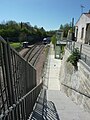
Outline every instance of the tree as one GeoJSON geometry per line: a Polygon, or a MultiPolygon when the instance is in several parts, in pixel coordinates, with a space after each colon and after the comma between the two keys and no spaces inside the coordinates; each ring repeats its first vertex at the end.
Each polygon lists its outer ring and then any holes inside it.
{"type": "Polygon", "coordinates": [[[5,40],[8,36],[9,41],[14,41],[16,42],[20,40],[21,41],[28,40],[28,42],[32,42],[33,43],[43,40],[44,37],[50,37],[54,35],[55,33],[55,31],[48,31],[47,33],[43,27],[39,28],[36,26],[32,27],[34,26],[31,26],[29,22],[23,23],[25,22],[18,23],[14,21],[10,20],[10,21],[5,22],[7,23],[1,24],[0,25],[0,34],[5,40]]]}
{"type": "Polygon", "coordinates": [[[56,37],[56,35],[53,35],[51,38],[52,44],[55,45],[57,40],[56,37]]]}
{"type": "Polygon", "coordinates": [[[68,32],[71,28],[70,24],[67,23],[64,25],[61,24],[60,26],[60,30],[64,31],[63,32],[63,37],[67,37],[68,33],[68,32]]]}
{"type": "Polygon", "coordinates": [[[64,32],[63,34],[65,38],[66,36],[67,38],[68,32],[70,29],[70,25],[68,23],[64,25],[64,31],[63,29],[64,32]]]}
{"type": "Polygon", "coordinates": [[[63,30],[64,27],[61,23],[60,28],[60,30],[63,30]]]}
{"type": "Polygon", "coordinates": [[[23,42],[27,40],[27,36],[26,33],[20,33],[19,38],[20,43],[23,42]]]}

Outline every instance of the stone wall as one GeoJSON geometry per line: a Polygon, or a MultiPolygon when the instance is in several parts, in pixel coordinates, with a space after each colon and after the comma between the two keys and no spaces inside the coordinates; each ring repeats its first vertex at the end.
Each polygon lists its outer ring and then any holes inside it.
{"type": "Polygon", "coordinates": [[[82,107],[87,111],[90,112],[90,71],[89,71],[90,69],[84,62],[80,60],[78,63],[78,70],[76,71],[72,65],[71,63],[67,62],[66,61],[70,54],[70,51],[66,49],[65,52],[65,56],[64,54],[63,59],[61,63],[60,79],[61,87],[61,91],[65,92],[67,96],[71,98],[74,102],[78,104],[82,107]]]}

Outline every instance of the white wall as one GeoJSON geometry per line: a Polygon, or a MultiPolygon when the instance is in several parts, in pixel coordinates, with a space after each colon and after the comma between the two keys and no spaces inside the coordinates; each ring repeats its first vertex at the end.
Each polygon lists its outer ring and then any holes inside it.
{"type": "MultiPolygon", "coordinates": [[[[88,17],[84,14],[82,14],[82,15],[78,21],[77,22],[75,26],[77,26],[78,26],[78,31],[77,42],[80,42],[85,43],[85,39],[86,29],[86,24],[89,23],[90,23],[90,18],[88,17]],[[81,38],[81,32],[83,27],[84,27],[84,32],[82,40],[81,38]]],[[[75,31],[76,31],[76,30],[75,29],[75,31]]],[[[76,27],[76,28],[77,28],[77,27],[76,27]]]]}

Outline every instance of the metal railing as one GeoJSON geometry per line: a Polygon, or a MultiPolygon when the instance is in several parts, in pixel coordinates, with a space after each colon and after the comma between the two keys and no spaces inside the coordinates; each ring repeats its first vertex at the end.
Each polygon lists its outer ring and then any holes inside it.
{"type": "Polygon", "coordinates": [[[29,117],[31,113],[33,110],[34,105],[37,98],[40,92],[40,91],[42,88],[43,83],[40,83],[39,85],[35,87],[29,92],[18,100],[15,104],[11,104],[13,105],[11,106],[5,111],[0,115],[0,120],[25,120],[29,119],[29,117]]]}
{"type": "Polygon", "coordinates": [[[80,53],[81,59],[83,61],[89,66],[90,66],[90,46],[88,45],[83,44],[75,42],[71,41],[73,42],[67,42],[67,47],[70,51],[70,52],[74,51],[74,48],[78,48],[80,53]]]}
{"type": "Polygon", "coordinates": [[[61,85],[64,85],[62,86],[69,88],[67,89],[71,89],[71,90],[76,92],[88,98],[90,98],[90,95],[83,92],[75,88],[74,88],[71,86],[64,83],[61,83],[61,85]]]}
{"type": "Polygon", "coordinates": [[[90,57],[85,54],[81,53],[81,60],[83,60],[89,67],[90,65],[90,57]]]}
{"type": "Polygon", "coordinates": [[[9,45],[1,36],[0,39],[0,120],[25,120],[29,117],[28,116],[32,110],[34,104],[37,96],[38,95],[42,85],[42,83],[36,87],[36,71],[34,67],[32,66],[26,61],[12,48],[9,45]]]}

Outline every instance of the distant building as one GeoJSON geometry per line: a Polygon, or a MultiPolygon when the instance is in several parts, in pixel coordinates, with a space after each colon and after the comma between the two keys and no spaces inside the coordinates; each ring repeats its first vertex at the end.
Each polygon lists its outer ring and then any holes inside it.
{"type": "Polygon", "coordinates": [[[90,44],[90,11],[87,13],[83,13],[80,17],[78,21],[76,22],[75,29],[75,37],[77,42],[85,43],[86,44],[90,44]]]}
{"type": "Polygon", "coordinates": [[[56,33],[56,37],[57,41],[59,41],[63,40],[63,31],[59,31],[59,29],[56,33]]]}

